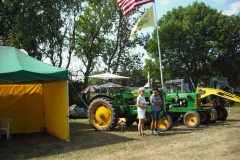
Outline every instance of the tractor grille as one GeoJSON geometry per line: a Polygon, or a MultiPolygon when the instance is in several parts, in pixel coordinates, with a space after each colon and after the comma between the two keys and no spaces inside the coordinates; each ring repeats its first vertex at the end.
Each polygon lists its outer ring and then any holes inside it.
{"type": "Polygon", "coordinates": [[[200,108],[201,106],[201,99],[200,98],[196,98],[195,100],[194,98],[194,102],[197,108],[200,108]]]}

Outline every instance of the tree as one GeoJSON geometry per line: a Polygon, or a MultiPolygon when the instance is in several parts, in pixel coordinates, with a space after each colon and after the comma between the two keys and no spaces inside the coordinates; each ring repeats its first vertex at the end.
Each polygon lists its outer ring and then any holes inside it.
{"type": "Polygon", "coordinates": [[[63,62],[64,54],[68,54],[67,58],[68,60],[64,68],[68,68],[70,63],[71,57],[74,47],[74,41],[75,27],[74,22],[81,11],[81,4],[85,1],[70,0],[40,1],[36,0],[30,1],[14,1],[6,0],[0,2],[0,13],[1,17],[0,20],[1,24],[0,39],[0,44],[13,46],[25,49],[29,54],[29,55],[37,58],[40,60],[48,58],[54,66],[63,67],[63,62]]]}
{"type": "MultiPolygon", "coordinates": [[[[127,71],[134,70],[134,65],[139,64],[140,60],[136,53],[130,53],[130,49],[135,47],[137,45],[136,41],[130,40],[130,27],[133,26],[131,20],[133,19],[130,17],[123,17],[122,13],[115,0],[105,1],[101,1],[96,0],[92,1],[88,1],[85,6],[83,14],[79,18],[77,26],[77,35],[76,54],[82,62],[83,66],[80,70],[82,72],[84,79],[84,84],[88,86],[88,76],[94,71],[110,71],[114,73],[125,71],[125,69],[131,69],[127,71]],[[130,68],[126,66],[132,66],[130,68]]],[[[141,38],[137,39],[141,41],[141,38]]]]}
{"type": "MultiPolygon", "coordinates": [[[[128,66],[132,66],[133,68],[132,69],[138,65],[142,65],[138,62],[142,61],[138,55],[142,53],[134,52],[129,50],[133,48],[134,48],[138,45],[143,45],[146,40],[146,37],[142,36],[138,37],[135,39],[130,39],[130,30],[134,25],[136,23],[136,19],[140,16],[139,15],[138,13],[137,18],[134,18],[133,15],[137,15],[134,12],[128,16],[127,17],[122,15],[122,11],[117,7],[117,9],[112,20],[112,27],[109,33],[105,35],[106,42],[105,43],[105,48],[102,56],[103,62],[104,62],[106,66],[106,70],[113,73],[126,71],[126,65],[128,66]]],[[[131,71],[131,67],[127,69],[130,69],[130,70],[127,71],[131,71]]],[[[117,4],[114,1],[115,5],[117,4]]]]}
{"type": "MultiPolygon", "coordinates": [[[[180,7],[169,12],[163,16],[159,22],[160,28],[159,27],[161,46],[161,50],[163,57],[164,77],[170,79],[178,77],[181,78],[187,78],[191,77],[195,83],[202,81],[209,81],[209,77],[213,75],[214,71],[213,64],[219,54],[219,38],[222,34],[219,30],[218,24],[222,14],[216,10],[211,8],[203,3],[196,2],[191,5],[184,8],[180,7]]],[[[158,66],[159,61],[158,61],[156,37],[156,31],[155,31],[152,38],[148,41],[147,46],[146,46],[150,56],[155,62],[153,65],[148,59],[146,62],[147,66],[145,67],[146,71],[148,69],[155,70],[152,66],[158,66]]]]}
{"type": "Polygon", "coordinates": [[[76,37],[77,41],[76,46],[76,54],[81,60],[83,64],[84,68],[80,68],[80,70],[84,76],[84,85],[87,86],[88,84],[88,77],[92,71],[93,71],[97,64],[97,61],[103,50],[104,42],[105,44],[104,34],[109,31],[110,26],[109,28],[111,22],[109,21],[110,17],[114,11],[112,7],[111,8],[111,4],[106,1],[102,2],[98,2],[97,0],[93,1],[89,1],[85,7],[82,16],[80,16],[77,26],[77,33],[76,37]]]}
{"type": "Polygon", "coordinates": [[[25,3],[20,1],[13,1],[5,0],[7,1],[2,1],[0,2],[2,6],[1,9],[2,19],[1,17],[2,30],[1,34],[2,42],[4,45],[8,45],[15,46],[19,48],[23,48],[26,49],[31,56],[38,57],[38,59],[41,59],[41,55],[37,49],[37,42],[41,40],[40,35],[40,33],[44,33],[43,32],[42,28],[37,25],[39,25],[41,20],[39,15],[38,17],[37,13],[41,10],[40,4],[36,1],[32,1],[34,2],[28,4],[28,2],[25,3]]]}
{"type": "MultiPolygon", "coordinates": [[[[51,34],[48,35],[44,41],[39,48],[44,56],[49,59],[54,66],[61,67],[69,68],[72,56],[75,48],[75,44],[76,40],[75,38],[76,34],[76,24],[78,20],[78,18],[81,14],[83,9],[84,0],[80,1],[76,0],[73,0],[69,1],[64,1],[62,5],[64,6],[59,6],[58,13],[59,11],[61,22],[58,27],[54,24],[53,26],[49,25],[50,28],[45,30],[50,30],[51,34]],[[63,66],[63,58],[66,62],[63,66]],[[54,34],[55,32],[55,35],[50,35],[54,34]]],[[[49,24],[52,22],[48,22],[49,24]]]]}
{"type": "Polygon", "coordinates": [[[217,35],[218,40],[216,44],[218,54],[217,55],[216,59],[213,63],[213,68],[216,75],[220,75],[228,78],[231,84],[231,85],[236,86],[240,85],[240,65],[239,67],[240,61],[240,15],[227,16],[223,15],[224,16],[221,16],[218,22],[218,28],[219,34],[217,35]]]}

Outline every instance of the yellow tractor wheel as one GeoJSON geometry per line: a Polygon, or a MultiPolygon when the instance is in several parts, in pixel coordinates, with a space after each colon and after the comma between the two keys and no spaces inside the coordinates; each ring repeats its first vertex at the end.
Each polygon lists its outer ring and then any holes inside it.
{"type": "Polygon", "coordinates": [[[118,117],[117,108],[111,105],[111,100],[106,98],[102,99],[101,98],[99,99],[93,100],[89,106],[88,115],[90,124],[97,130],[110,130],[114,128],[117,124],[118,120],[118,117]]]}
{"type": "Polygon", "coordinates": [[[172,120],[172,119],[170,115],[165,115],[161,116],[158,128],[160,131],[166,131],[171,129],[172,127],[172,123],[173,125],[172,120]]]}
{"type": "Polygon", "coordinates": [[[183,120],[185,125],[190,128],[196,128],[200,125],[200,121],[201,122],[199,113],[195,111],[187,111],[189,112],[185,113],[183,120]]]}

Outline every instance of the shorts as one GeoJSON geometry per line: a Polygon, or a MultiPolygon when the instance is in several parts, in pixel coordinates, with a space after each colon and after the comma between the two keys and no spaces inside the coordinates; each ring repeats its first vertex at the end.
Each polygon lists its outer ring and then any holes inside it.
{"type": "Polygon", "coordinates": [[[160,111],[152,111],[152,120],[156,121],[154,120],[160,120],[160,111]]]}
{"type": "Polygon", "coordinates": [[[146,117],[145,113],[147,112],[145,111],[138,111],[138,119],[145,119],[146,117]]]}

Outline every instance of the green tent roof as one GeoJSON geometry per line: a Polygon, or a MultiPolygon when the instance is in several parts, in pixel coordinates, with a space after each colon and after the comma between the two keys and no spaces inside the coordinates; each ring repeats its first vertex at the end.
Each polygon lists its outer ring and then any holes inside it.
{"type": "Polygon", "coordinates": [[[67,80],[68,78],[68,72],[66,69],[58,68],[42,62],[34,58],[29,56],[22,52],[20,50],[13,47],[5,46],[0,46],[0,80],[5,81],[5,80],[16,81],[42,81],[63,80],[67,80]]]}

